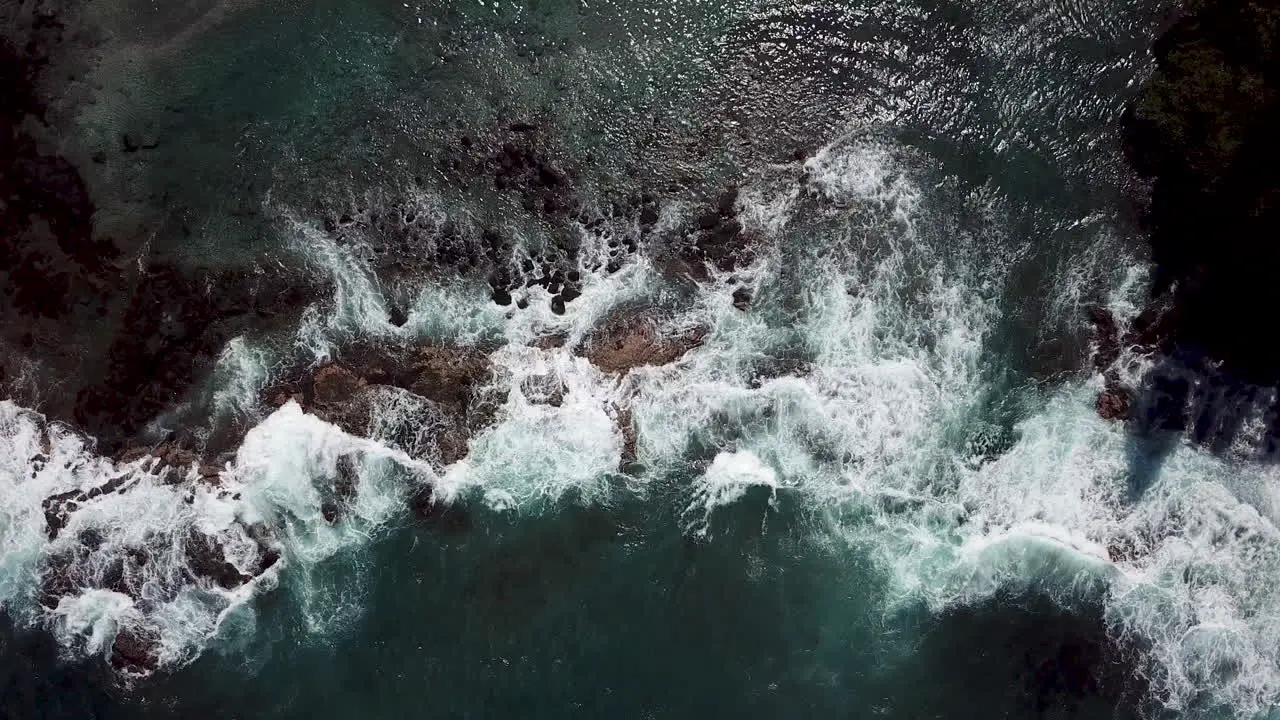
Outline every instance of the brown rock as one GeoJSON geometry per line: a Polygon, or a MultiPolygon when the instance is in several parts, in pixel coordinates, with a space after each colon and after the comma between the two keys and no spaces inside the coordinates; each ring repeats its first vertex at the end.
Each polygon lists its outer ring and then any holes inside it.
{"type": "Polygon", "coordinates": [[[1107,420],[1122,420],[1128,417],[1130,403],[1128,394],[1122,390],[1109,390],[1102,391],[1098,397],[1096,403],[1096,410],[1099,416],[1107,420]]]}
{"type": "Polygon", "coordinates": [[[139,674],[148,674],[156,670],[159,664],[159,635],[153,630],[135,626],[125,626],[120,628],[113,642],[110,657],[110,664],[114,669],[139,674]]]}
{"type": "Polygon", "coordinates": [[[654,319],[642,312],[629,312],[614,316],[594,331],[584,342],[581,352],[591,362],[603,371],[613,373],[625,373],[636,367],[651,365],[664,365],[677,360],[690,350],[702,344],[707,329],[700,327],[689,328],[673,334],[665,333],[654,319]]]}
{"type": "Polygon", "coordinates": [[[173,443],[162,443],[151,451],[152,456],[156,457],[160,462],[157,470],[164,467],[171,467],[180,470],[184,470],[197,461],[197,453],[173,443]]]}
{"type": "Polygon", "coordinates": [[[133,462],[139,459],[151,455],[150,449],[142,446],[133,446],[128,448],[116,456],[116,463],[125,464],[133,462]]]}
{"type": "Polygon", "coordinates": [[[442,404],[466,407],[476,386],[487,380],[490,370],[490,364],[486,354],[470,347],[454,348],[439,346],[426,346],[416,351],[412,366],[413,379],[407,389],[416,394],[442,404]]]}
{"type": "Polygon", "coordinates": [[[313,402],[321,404],[335,404],[349,401],[365,387],[365,381],[357,376],[350,370],[336,363],[331,363],[320,367],[313,373],[313,402]]]}
{"type": "MultiPolygon", "coordinates": [[[[431,438],[434,447],[419,448],[432,463],[449,464],[466,455],[470,433],[491,420],[500,403],[485,390],[491,369],[487,351],[475,346],[357,344],[342,349],[338,360],[310,370],[302,370],[291,379],[264,392],[263,397],[277,400],[284,395],[296,397],[304,410],[338,426],[352,435],[366,435],[379,398],[392,388],[411,393],[430,402],[443,421],[431,438]]],[[[339,462],[339,475],[355,466],[339,462]]],[[[354,492],[354,479],[346,485],[354,492]]],[[[347,476],[355,478],[353,470],[347,476]]]]}
{"type": "Polygon", "coordinates": [[[567,339],[566,335],[562,333],[555,333],[538,337],[530,344],[534,347],[544,350],[548,350],[563,347],[567,339]]]}

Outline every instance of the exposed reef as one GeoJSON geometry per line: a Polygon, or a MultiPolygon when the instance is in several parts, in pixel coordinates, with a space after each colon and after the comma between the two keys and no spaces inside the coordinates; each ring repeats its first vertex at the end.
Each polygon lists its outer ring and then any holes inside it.
{"type": "Polygon", "coordinates": [[[1221,362],[1223,373],[1248,383],[1268,385],[1280,380],[1280,343],[1273,342],[1262,323],[1280,299],[1280,289],[1273,277],[1280,255],[1280,175],[1275,169],[1280,158],[1280,92],[1280,5],[1229,0],[1189,0],[1177,22],[1157,40],[1153,48],[1157,68],[1139,97],[1128,109],[1124,121],[1127,152],[1136,170],[1151,181],[1150,203],[1146,213],[1157,276],[1153,292],[1173,298],[1164,326],[1164,349],[1193,364],[1221,362]]]}

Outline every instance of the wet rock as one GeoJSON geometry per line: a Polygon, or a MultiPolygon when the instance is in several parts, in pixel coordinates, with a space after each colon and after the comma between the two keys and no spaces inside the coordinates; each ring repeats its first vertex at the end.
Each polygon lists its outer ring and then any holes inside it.
{"type": "Polygon", "coordinates": [[[354,497],[357,491],[358,481],[358,471],[356,467],[356,460],[350,453],[339,457],[337,464],[337,476],[334,483],[334,492],[339,499],[347,500],[354,497]]]}
{"type": "Polygon", "coordinates": [[[756,358],[752,363],[748,386],[752,388],[759,388],[767,381],[783,377],[803,377],[813,370],[813,362],[810,358],[794,355],[787,355],[775,356],[770,355],[756,358]]]}
{"type": "Polygon", "coordinates": [[[753,298],[753,292],[748,288],[742,287],[735,290],[732,296],[732,303],[735,308],[741,311],[747,311],[753,298]]]}
{"type": "Polygon", "coordinates": [[[578,351],[597,367],[606,372],[624,374],[637,366],[664,365],[676,361],[690,350],[702,344],[707,329],[701,327],[687,328],[671,331],[665,331],[651,315],[643,310],[634,310],[616,314],[590,333],[578,351]]]}
{"type": "Polygon", "coordinates": [[[1114,317],[1110,311],[1102,307],[1094,306],[1088,309],[1094,337],[1092,363],[1095,369],[1099,371],[1107,371],[1118,358],[1121,350],[1118,326],[1114,317]]]}
{"type": "Polygon", "coordinates": [[[623,442],[620,457],[621,470],[625,471],[628,466],[635,461],[637,457],[638,435],[630,405],[618,405],[613,408],[614,420],[623,442]]]}
{"type": "MultiPolygon", "coordinates": [[[[200,467],[199,454],[174,442],[165,442],[152,449],[150,454],[158,460],[152,467],[152,472],[159,472],[169,468],[174,471],[168,475],[168,481],[174,483],[182,482],[192,466],[200,467]]],[[[216,477],[218,473],[215,468],[212,477],[216,477]]]]}
{"type": "Polygon", "coordinates": [[[127,487],[131,478],[127,475],[120,475],[88,490],[71,490],[48,497],[41,501],[46,521],[46,531],[50,539],[54,539],[67,524],[70,514],[89,502],[101,496],[119,492],[127,487]]]}
{"type": "Polygon", "coordinates": [[[510,127],[515,135],[501,145],[500,149],[486,160],[484,165],[492,175],[494,187],[501,191],[514,193],[520,197],[522,205],[528,212],[562,220],[578,204],[570,174],[561,168],[536,133],[536,127],[519,123],[510,127]]]}
{"type": "Polygon", "coordinates": [[[550,307],[553,314],[560,315],[566,314],[566,306],[564,297],[560,295],[556,295],[551,298],[550,307]]]}
{"type": "Polygon", "coordinates": [[[553,334],[544,335],[537,338],[531,343],[532,346],[543,350],[548,350],[563,347],[567,341],[567,335],[563,333],[551,333],[553,334]]]}
{"type": "Polygon", "coordinates": [[[1257,331],[1242,331],[1235,320],[1280,303],[1280,286],[1274,282],[1274,269],[1280,262],[1280,246],[1275,241],[1280,229],[1280,178],[1274,170],[1280,162],[1280,140],[1274,130],[1280,122],[1280,105],[1273,100],[1280,83],[1280,7],[1273,3],[1247,3],[1208,0],[1186,4],[1179,17],[1152,46],[1157,68],[1123,115],[1125,151],[1138,172],[1150,180],[1150,195],[1145,212],[1154,264],[1153,301],[1170,295],[1174,311],[1166,317],[1161,339],[1191,364],[1220,364],[1220,370],[1242,382],[1268,386],[1280,381],[1280,344],[1259,341],[1257,331]]]}
{"type": "Polygon", "coordinates": [[[39,572],[39,589],[38,598],[41,605],[46,608],[53,609],[58,606],[62,598],[74,595],[79,584],[75,578],[74,557],[70,552],[64,551],[57,554],[48,556],[43,559],[39,572]]]}
{"type": "Polygon", "coordinates": [[[101,374],[77,394],[74,413],[77,424],[99,440],[109,454],[125,447],[160,411],[177,406],[193,383],[211,369],[228,340],[251,327],[257,330],[269,329],[277,323],[285,323],[319,292],[317,284],[292,277],[286,271],[187,271],[176,267],[152,265],[139,280],[107,353],[101,374]]]}
{"type": "Polygon", "coordinates": [[[456,347],[428,344],[412,345],[359,343],[339,349],[336,359],[317,368],[299,370],[291,381],[263,390],[263,401],[274,403],[283,398],[294,398],[306,410],[354,435],[367,435],[374,410],[382,394],[393,389],[407,392],[430,403],[441,415],[439,430],[431,437],[434,449],[429,459],[441,465],[451,464],[465,455],[471,432],[489,423],[499,404],[487,384],[491,370],[486,351],[478,348],[462,346],[456,347]]]}
{"type": "Polygon", "coordinates": [[[206,579],[225,589],[233,589],[242,585],[252,579],[227,560],[222,542],[216,537],[193,531],[187,535],[183,546],[186,554],[188,570],[194,580],[206,579]]]}
{"type": "Polygon", "coordinates": [[[143,458],[151,456],[151,448],[142,446],[130,446],[115,455],[114,460],[119,464],[127,464],[143,458]]]}
{"type": "Polygon", "coordinates": [[[118,631],[112,644],[109,663],[114,669],[132,674],[145,675],[153,673],[159,666],[160,638],[155,631],[135,625],[124,625],[118,631]]]}
{"type": "Polygon", "coordinates": [[[721,216],[726,218],[733,217],[736,213],[736,207],[739,196],[739,189],[736,187],[729,187],[720,195],[716,202],[716,206],[717,210],[721,216]]]}
{"type": "Polygon", "coordinates": [[[349,403],[364,389],[366,382],[352,371],[336,363],[328,363],[319,367],[312,376],[313,387],[312,402],[324,405],[349,403]]]}
{"type": "Polygon", "coordinates": [[[709,279],[711,270],[728,272],[755,261],[758,238],[746,229],[736,215],[738,192],[736,188],[731,187],[710,204],[694,214],[691,225],[686,228],[682,237],[663,239],[662,244],[671,246],[673,250],[659,253],[654,261],[666,274],[701,281],[709,279]]]}
{"type": "Polygon", "coordinates": [[[388,303],[388,322],[395,327],[403,327],[408,321],[409,316],[408,312],[400,303],[388,303]]]}
{"type": "Polygon", "coordinates": [[[1130,406],[1130,396],[1126,391],[1120,388],[1106,390],[1099,394],[1096,403],[1096,410],[1099,416],[1107,420],[1122,420],[1128,418],[1130,406]]]}
{"type": "Polygon", "coordinates": [[[552,373],[547,375],[531,376],[524,379],[521,384],[521,392],[530,403],[537,404],[544,404],[556,407],[561,407],[568,388],[560,378],[552,373]]]}

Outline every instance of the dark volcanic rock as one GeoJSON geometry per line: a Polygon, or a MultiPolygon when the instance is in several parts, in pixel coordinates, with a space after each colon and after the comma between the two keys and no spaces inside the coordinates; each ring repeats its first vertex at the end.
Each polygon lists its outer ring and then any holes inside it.
{"type": "Polygon", "coordinates": [[[664,241],[672,243],[673,253],[660,253],[659,264],[669,274],[705,281],[710,277],[710,269],[728,272],[753,262],[756,257],[758,238],[745,228],[736,215],[738,188],[730,187],[711,203],[695,214],[690,225],[682,229],[683,237],[664,241]]]}
{"type": "MultiPolygon", "coordinates": [[[[265,315],[287,319],[290,310],[315,293],[297,290],[310,284],[284,271],[220,271],[189,269],[158,254],[186,226],[180,221],[150,225],[140,219],[136,232],[113,238],[95,223],[99,216],[183,215],[183,208],[120,208],[113,196],[102,209],[73,160],[78,153],[106,163],[105,152],[88,153],[72,130],[52,124],[44,101],[56,98],[61,119],[70,113],[63,93],[85,33],[67,30],[58,12],[74,12],[74,3],[19,3],[0,26],[0,167],[0,381],[6,394],[59,420],[71,421],[99,440],[99,448],[113,455],[162,410],[171,407],[206,369],[227,338],[251,325],[261,328],[265,315]],[[67,156],[55,154],[54,148],[65,148],[67,156]]],[[[155,143],[129,136],[126,144],[145,150],[155,143]]]]}
{"type": "Polygon", "coordinates": [[[140,675],[145,675],[155,671],[159,665],[159,635],[152,630],[135,625],[127,625],[120,628],[113,642],[110,655],[110,664],[114,669],[140,675]]]}
{"type": "Polygon", "coordinates": [[[81,506],[97,497],[118,492],[126,488],[130,480],[129,475],[121,475],[88,490],[74,490],[61,493],[48,497],[42,502],[46,523],[46,531],[50,539],[54,539],[66,525],[70,514],[81,506]]]}
{"type": "Polygon", "coordinates": [[[464,534],[472,528],[473,522],[470,514],[460,502],[447,502],[437,497],[434,489],[428,486],[418,487],[410,496],[409,503],[417,520],[433,531],[448,535],[464,534]]]}
{"type": "Polygon", "coordinates": [[[988,599],[951,608],[929,620],[930,629],[897,682],[927,684],[931,689],[900,701],[906,716],[947,717],[956,697],[980,698],[992,716],[1140,718],[1139,708],[1151,688],[1145,679],[1141,646],[1137,640],[1111,637],[1100,602],[1078,603],[1070,609],[1059,608],[1052,600],[1037,594],[1018,595],[1003,591],[988,599]]]}
{"type": "Polygon", "coordinates": [[[568,389],[563,382],[554,374],[526,377],[521,384],[521,392],[530,403],[537,404],[544,404],[556,407],[561,406],[568,389]]]}
{"type": "Polygon", "coordinates": [[[216,537],[193,531],[186,538],[184,544],[188,562],[188,567],[193,579],[207,579],[226,589],[233,589],[249,581],[252,577],[244,574],[234,565],[227,560],[224,547],[221,541],[216,537]]]}
{"type": "Polygon", "coordinates": [[[1223,370],[1249,383],[1271,384],[1280,379],[1280,344],[1272,342],[1266,331],[1247,322],[1280,304],[1280,286],[1273,277],[1280,253],[1280,147],[1280,5],[1229,0],[1191,0],[1180,20],[1154,44],[1158,68],[1125,117],[1127,150],[1137,170],[1153,180],[1148,217],[1154,261],[1157,265],[1156,294],[1172,293],[1174,300],[1164,339],[1171,350],[1195,363],[1205,357],[1224,362],[1223,370]]]}
{"type": "Polygon", "coordinates": [[[187,271],[174,266],[151,266],[140,279],[105,359],[101,372],[76,398],[75,416],[79,425],[98,438],[104,449],[113,453],[159,412],[176,404],[195,380],[209,370],[227,341],[239,333],[288,319],[319,294],[317,285],[279,271],[187,271]]]}

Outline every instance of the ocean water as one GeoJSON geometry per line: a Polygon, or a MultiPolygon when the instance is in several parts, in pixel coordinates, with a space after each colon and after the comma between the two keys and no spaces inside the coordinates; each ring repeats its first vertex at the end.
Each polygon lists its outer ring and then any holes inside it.
{"type": "MultiPolygon", "coordinates": [[[[1257,460],[1247,421],[1236,446],[1215,454],[1179,436],[1150,437],[1098,416],[1086,308],[1105,305],[1125,327],[1143,308],[1149,273],[1115,126],[1148,68],[1145,51],[1169,9],[1157,3],[1071,2],[427,2],[225,2],[171,9],[112,1],[85,12],[103,30],[95,74],[100,99],[75,119],[85,144],[136,127],[160,147],[95,181],[124,195],[168,197],[190,232],[155,240],[188,264],[296,263],[332,288],[286,329],[233,338],[193,402],[212,427],[229,419],[252,427],[223,468],[221,488],[164,482],[147,459],[119,464],[96,453],[92,440],[9,401],[0,403],[0,661],[4,715],[16,718],[694,718],[1273,717],[1280,692],[1280,512],[1274,467],[1257,460]],[[485,348],[501,406],[458,463],[435,469],[418,451],[433,430],[431,409],[408,394],[386,391],[370,438],[354,437],[289,403],[264,409],[258,395],[292,363],[320,362],[351,340],[429,340],[485,348]],[[601,225],[539,219],[486,182],[451,184],[435,172],[442,150],[520,120],[536,123],[558,159],[579,169],[574,189],[599,208],[660,187],[659,228],[677,228],[729,182],[740,188],[733,210],[756,242],[753,262],[691,284],[672,278],[659,240],[622,211],[601,225]],[[516,291],[529,307],[495,305],[483,280],[432,272],[399,280],[380,276],[374,241],[327,228],[322,215],[406,203],[429,222],[501,231],[519,256],[573,244],[583,292],[559,315],[541,286],[516,291]],[[568,349],[616,310],[657,307],[669,331],[705,328],[704,342],[674,363],[611,377],[568,349]],[[41,564],[91,534],[97,539],[83,566],[102,575],[131,548],[148,547],[146,603],[107,589],[87,590],[46,610],[39,603],[41,564]],[[259,563],[262,550],[246,527],[269,526],[283,557],[255,581],[230,591],[183,581],[184,532],[216,533],[239,569],[259,563]],[[112,675],[105,660],[119,629],[142,623],[160,639],[162,671],[140,680],[112,675]],[[45,534],[44,497],[109,479],[131,483],[78,508],[57,540],[45,534]],[[326,522],[320,488],[353,456],[358,491],[341,520],[326,522]],[[453,509],[430,521],[415,519],[408,499],[429,484],[453,509]],[[560,406],[534,402],[527,388],[550,377],[566,389],[560,406]],[[612,417],[623,406],[637,426],[634,461],[612,417]],[[614,273],[602,268],[621,239],[641,245],[614,273]],[[569,339],[561,348],[533,343],[555,332],[569,339]],[[753,291],[746,311],[733,305],[739,287],[753,291]],[[392,323],[392,297],[403,303],[406,321],[392,323]]],[[[1118,367],[1139,383],[1150,366],[1126,354],[1118,367]]]]}

